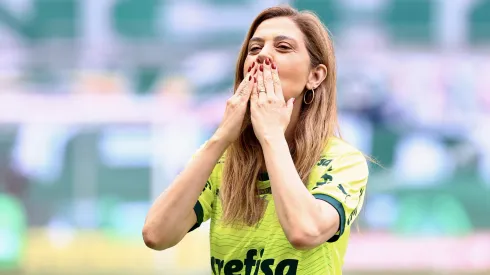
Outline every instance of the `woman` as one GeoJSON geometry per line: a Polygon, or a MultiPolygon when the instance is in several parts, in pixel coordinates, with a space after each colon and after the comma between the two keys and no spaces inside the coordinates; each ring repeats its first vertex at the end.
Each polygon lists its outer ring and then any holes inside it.
{"type": "Polygon", "coordinates": [[[351,225],[362,207],[368,174],[367,164],[363,154],[336,137],[337,132],[335,61],[332,42],[326,29],[314,14],[307,12],[299,12],[289,7],[273,7],[264,11],[254,20],[241,49],[236,68],[235,93],[228,101],[222,122],[214,134],[196,154],[185,169],[156,201],[150,210],[143,231],[143,238],[149,248],[161,250],[174,246],[188,233],[210,218],[211,266],[213,274],[340,274],[351,225]]]}

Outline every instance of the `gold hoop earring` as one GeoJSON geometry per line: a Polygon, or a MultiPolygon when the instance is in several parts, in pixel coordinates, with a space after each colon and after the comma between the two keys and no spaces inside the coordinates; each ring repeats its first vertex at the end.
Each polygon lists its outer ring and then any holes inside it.
{"type": "Polygon", "coordinates": [[[308,105],[312,103],[314,99],[315,95],[315,92],[313,88],[312,89],[305,92],[303,99],[304,104],[308,105]],[[306,97],[309,92],[311,92],[312,96],[311,94],[311,99],[307,101],[306,97]]]}

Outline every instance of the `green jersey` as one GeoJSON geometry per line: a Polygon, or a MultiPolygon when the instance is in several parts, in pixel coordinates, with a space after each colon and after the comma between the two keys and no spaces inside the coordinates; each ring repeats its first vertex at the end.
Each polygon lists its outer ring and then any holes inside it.
{"type": "Polygon", "coordinates": [[[332,138],[326,147],[319,160],[312,170],[306,186],[314,198],[330,203],[338,212],[340,220],[339,230],[330,240],[315,248],[307,250],[297,250],[290,244],[279,222],[271,192],[270,182],[266,174],[261,175],[257,183],[261,194],[268,202],[263,218],[254,227],[242,227],[238,228],[224,225],[221,221],[222,213],[222,207],[219,194],[225,157],[221,159],[215,167],[200,196],[194,208],[198,221],[191,231],[198,227],[203,222],[211,219],[210,230],[210,239],[211,257],[210,262],[212,273],[216,275],[240,274],[245,275],[283,275],[302,274],[306,275],[327,274],[342,274],[343,259],[346,252],[351,226],[362,208],[368,175],[368,169],[366,160],[362,153],[338,138],[332,138]]]}

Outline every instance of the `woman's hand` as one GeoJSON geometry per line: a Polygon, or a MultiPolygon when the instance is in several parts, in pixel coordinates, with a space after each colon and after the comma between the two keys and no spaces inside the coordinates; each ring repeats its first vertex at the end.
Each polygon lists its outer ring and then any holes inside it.
{"type": "Polygon", "coordinates": [[[259,70],[257,73],[257,83],[254,85],[251,97],[251,119],[254,131],[257,138],[262,145],[265,140],[270,138],[283,137],[290,120],[293,108],[294,98],[292,98],[286,102],[285,101],[276,65],[268,59],[263,64],[259,64],[259,70]]]}
{"type": "Polygon", "coordinates": [[[230,143],[236,140],[240,134],[247,106],[254,84],[256,81],[255,75],[257,74],[257,65],[255,61],[249,69],[248,72],[236,91],[227,101],[225,112],[221,122],[215,134],[218,138],[230,143]]]}

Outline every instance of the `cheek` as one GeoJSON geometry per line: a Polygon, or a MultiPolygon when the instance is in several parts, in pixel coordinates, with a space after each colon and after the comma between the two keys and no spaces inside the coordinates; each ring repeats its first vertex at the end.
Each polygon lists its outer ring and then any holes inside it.
{"type": "Polygon", "coordinates": [[[306,84],[307,76],[308,72],[300,66],[292,64],[284,64],[280,67],[278,67],[279,71],[279,76],[281,81],[283,92],[286,100],[293,97],[298,97],[303,91],[306,84]]]}

